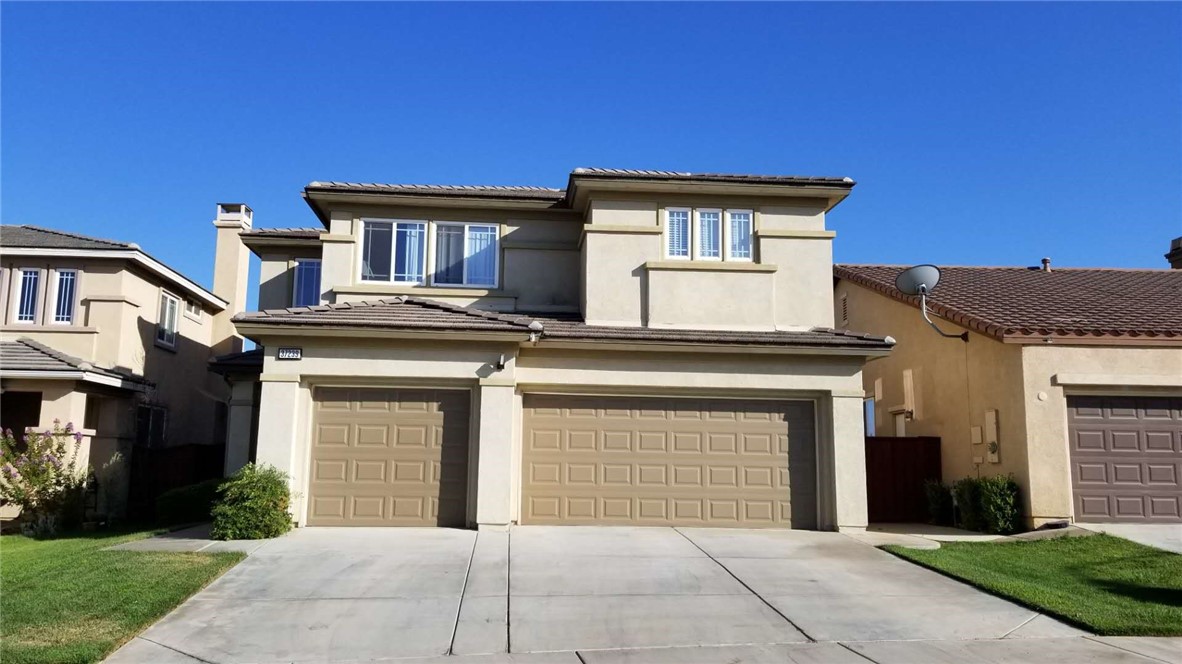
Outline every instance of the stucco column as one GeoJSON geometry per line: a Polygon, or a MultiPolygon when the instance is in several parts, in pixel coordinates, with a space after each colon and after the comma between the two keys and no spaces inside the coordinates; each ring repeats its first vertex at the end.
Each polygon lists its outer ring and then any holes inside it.
{"type": "Polygon", "coordinates": [[[831,399],[832,407],[833,468],[833,487],[835,503],[836,523],[839,530],[864,530],[868,523],[865,454],[865,436],[863,416],[863,399],[861,395],[851,396],[834,394],[831,399]]]}
{"type": "Polygon", "coordinates": [[[261,387],[256,460],[259,465],[270,465],[289,475],[289,487],[292,492],[291,511],[298,521],[303,513],[302,504],[302,468],[298,467],[296,460],[303,458],[304,445],[299,429],[299,424],[303,419],[298,413],[301,391],[297,376],[284,375],[268,376],[260,376],[261,387]]]}
{"type": "Polygon", "coordinates": [[[510,524],[512,512],[511,505],[513,489],[512,454],[513,445],[515,384],[510,381],[490,379],[480,381],[479,392],[478,457],[477,480],[477,525],[482,528],[505,528],[510,524]]]}
{"type": "Polygon", "coordinates": [[[227,477],[249,463],[249,456],[254,404],[254,388],[257,383],[252,380],[239,380],[231,383],[231,396],[228,403],[225,459],[224,460],[224,472],[227,477]]]}

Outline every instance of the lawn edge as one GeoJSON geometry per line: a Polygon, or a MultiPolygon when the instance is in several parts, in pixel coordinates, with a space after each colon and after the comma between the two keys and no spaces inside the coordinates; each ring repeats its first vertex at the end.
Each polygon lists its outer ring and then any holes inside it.
{"type": "MultiPolygon", "coordinates": [[[[182,598],[175,604],[161,615],[154,618],[130,635],[114,644],[110,649],[103,653],[99,661],[102,661],[168,616],[194,596],[202,591],[214,582],[219,579],[247,558],[249,554],[235,551],[225,551],[204,553],[199,551],[192,552],[170,552],[172,553],[191,554],[211,557],[232,556],[238,556],[238,559],[224,569],[212,576],[203,584],[182,598]]],[[[157,552],[131,551],[122,551],[121,553],[159,553],[157,552]]]]}
{"type": "Polygon", "coordinates": [[[1085,631],[1092,636],[1152,636],[1154,635],[1119,633],[1115,634],[1098,632],[1095,627],[1079,620],[1062,614],[1047,607],[1040,606],[1020,598],[1011,596],[948,571],[910,557],[901,552],[908,547],[896,545],[882,545],[877,548],[908,562],[937,573],[956,581],[969,585],[990,595],[1010,602],[1034,611],[1039,614],[1049,616],[1085,631]]]}

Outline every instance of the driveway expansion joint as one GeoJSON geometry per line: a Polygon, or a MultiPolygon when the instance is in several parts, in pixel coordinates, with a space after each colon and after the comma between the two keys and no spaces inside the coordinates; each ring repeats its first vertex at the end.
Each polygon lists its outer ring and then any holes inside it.
{"type": "Polygon", "coordinates": [[[725,571],[729,575],[755,597],[786,622],[795,629],[810,642],[818,642],[815,638],[804,630],[798,625],[787,617],[784,613],[774,606],[742,580],[712,555],[700,546],[684,533],[677,526],[672,529],[725,571]]]}
{"type": "Polygon", "coordinates": [[[464,581],[461,587],[456,612],[456,616],[446,655],[452,655],[455,645],[456,636],[461,618],[463,609],[464,597],[466,592],[476,550],[480,535],[478,530],[473,540],[472,547],[465,572],[464,581]]]}
{"type": "Polygon", "coordinates": [[[140,636],[138,636],[133,638],[135,638],[161,647],[179,654],[183,656],[205,664],[219,664],[215,661],[205,659],[171,646],[140,636]]]}

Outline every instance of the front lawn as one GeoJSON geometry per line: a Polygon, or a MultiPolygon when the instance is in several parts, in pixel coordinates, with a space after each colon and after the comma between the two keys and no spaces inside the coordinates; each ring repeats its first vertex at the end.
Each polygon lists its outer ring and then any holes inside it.
{"type": "Polygon", "coordinates": [[[0,659],[4,664],[47,663],[78,663],[98,661],[242,559],[241,553],[158,553],[101,550],[118,543],[150,536],[151,532],[126,534],[83,534],[51,540],[35,540],[16,535],[0,536],[0,659]]]}
{"type": "Polygon", "coordinates": [[[1101,635],[1137,635],[1182,636],[1182,556],[1107,535],[1090,536],[1001,543],[943,543],[939,550],[919,550],[890,546],[884,548],[901,557],[967,582],[995,594],[1070,622],[1101,635]]]}

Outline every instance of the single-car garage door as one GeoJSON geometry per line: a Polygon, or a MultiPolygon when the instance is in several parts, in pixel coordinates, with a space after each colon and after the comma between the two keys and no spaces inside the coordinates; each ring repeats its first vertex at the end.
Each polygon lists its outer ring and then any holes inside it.
{"type": "Polygon", "coordinates": [[[415,389],[369,389],[317,388],[314,394],[315,405],[308,526],[465,526],[469,412],[469,392],[415,389]]]}
{"type": "Polygon", "coordinates": [[[1068,396],[1071,469],[1076,520],[1086,522],[1180,522],[1182,516],[1182,398],[1144,397],[1068,396]]]}
{"type": "Polygon", "coordinates": [[[527,524],[678,525],[815,528],[817,524],[815,434],[812,401],[569,396],[571,395],[524,395],[522,521],[527,524]]]}

